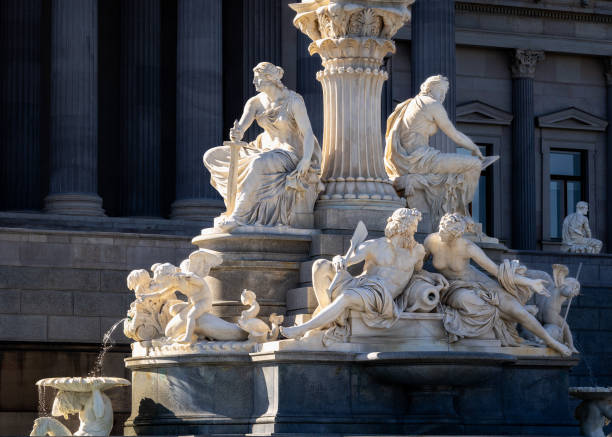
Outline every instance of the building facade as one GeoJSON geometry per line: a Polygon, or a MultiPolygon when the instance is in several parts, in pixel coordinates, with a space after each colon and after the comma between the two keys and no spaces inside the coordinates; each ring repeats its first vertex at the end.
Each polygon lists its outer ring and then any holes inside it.
{"type": "MultiPolygon", "coordinates": [[[[308,55],[309,40],[291,24],[294,14],[287,0],[0,0],[0,296],[0,351],[1,355],[0,434],[25,433],[36,412],[35,380],[55,373],[81,374],[93,365],[102,334],[125,314],[131,298],[126,292],[124,279],[129,269],[146,267],[162,259],[177,262],[190,251],[190,238],[223,210],[223,202],[211,185],[201,157],[207,149],[221,144],[248,97],[254,95],[252,68],[260,61],[270,61],[285,69],[284,83],[304,96],[316,137],[321,138],[323,118],[322,90],[314,75],[321,69],[320,57],[308,55]],[[14,399],[6,394],[29,387],[14,399]]],[[[452,120],[488,154],[502,158],[483,173],[472,211],[487,233],[516,250],[559,251],[561,221],[581,199],[590,203],[590,223],[594,236],[604,241],[604,253],[612,244],[612,103],[612,2],[599,0],[416,0],[411,23],[396,35],[396,53],[385,61],[390,77],[384,88],[381,129],[395,105],[418,92],[419,84],[431,74],[446,74],[452,86],[445,105],[452,120]]],[[[595,362],[612,358],[612,349],[595,356],[601,338],[612,340],[611,306],[612,261],[603,256],[587,268],[593,295],[578,301],[573,316],[586,350],[595,362]]],[[[121,360],[129,348],[119,345],[110,356],[107,369],[118,377],[124,372],[121,360]]],[[[612,384],[612,369],[598,368],[600,385],[612,384]]],[[[119,418],[131,409],[122,392],[117,394],[119,418]]],[[[445,151],[455,150],[443,137],[433,139],[445,151]]],[[[566,262],[578,265],[578,258],[569,257],[566,262]]]]}

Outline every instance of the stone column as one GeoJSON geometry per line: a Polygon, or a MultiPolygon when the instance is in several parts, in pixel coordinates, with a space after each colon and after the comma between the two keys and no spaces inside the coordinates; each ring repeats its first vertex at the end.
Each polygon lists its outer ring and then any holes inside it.
{"type": "Polygon", "coordinates": [[[403,205],[403,200],[398,197],[384,169],[381,127],[381,88],[388,75],[381,67],[384,56],[395,51],[395,45],[391,39],[403,24],[410,19],[409,0],[389,6],[378,1],[371,0],[358,5],[343,2],[326,0],[315,3],[295,3],[290,6],[298,13],[293,23],[313,40],[309,48],[310,54],[320,54],[324,69],[318,72],[317,77],[323,88],[324,125],[323,138],[322,179],[327,188],[318,201],[315,219],[319,228],[352,228],[359,219],[364,219],[364,214],[355,214],[355,209],[364,213],[380,212],[379,216],[371,216],[373,225],[380,224],[381,219],[394,209],[403,205]]]}
{"type": "Polygon", "coordinates": [[[245,100],[256,94],[253,84],[253,74],[252,70],[259,62],[266,61],[280,66],[281,60],[281,8],[285,3],[280,0],[249,0],[244,2],[243,17],[243,66],[244,70],[243,93],[245,100]]]}
{"type": "Polygon", "coordinates": [[[223,203],[210,184],[210,176],[202,163],[202,156],[207,149],[222,144],[223,136],[222,38],[222,26],[220,18],[222,11],[222,0],[178,0],[176,127],[176,199],[172,206],[172,217],[186,219],[204,219],[214,217],[222,211],[223,203]]]}
{"type": "Polygon", "coordinates": [[[121,68],[120,87],[121,123],[120,132],[123,168],[121,209],[123,215],[152,217],[159,216],[161,212],[160,173],[161,147],[161,58],[160,35],[161,30],[160,11],[160,0],[132,0],[121,2],[121,68]]]}
{"type": "Polygon", "coordinates": [[[535,140],[534,117],[533,86],[536,64],[544,59],[544,52],[538,51],[516,49],[513,54],[511,68],[513,80],[512,93],[513,111],[514,117],[513,122],[512,177],[512,248],[517,249],[532,250],[536,249],[537,243],[536,223],[537,217],[536,212],[535,173],[535,140]]]}
{"type": "Polygon", "coordinates": [[[42,0],[1,0],[0,5],[0,208],[7,210],[39,210],[41,206],[40,112],[41,108],[41,37],[40,33],[42,0]]]}
{"type": "Polygon", "coordinates": [[[605,58],[605,73],[607,97],[607,118],[608,124],[606,134],[607,132],[606,153],[606,166],[607,208],[606,215],[607,213],[607,248],[606,252],[612,252],[612,57],[605,58]]]}
{"type": "Polygon", "coordinates": [[[104,215],[102,200],[97,194],[98,182],[98,14],[97,0],[53,0],[51,4],[51,77],[50,102],[50,179],[49,194],[45,199],[45,211],[49,213],[76,215],[104,215]]]}
{"type": "MultiPolygon", "coordinates": [[[[422,0],[416,2],[412,8],[413,14],[411,24],[411,80],[412,94],[416,95],[419,91],[421,83],[430,76],[441,74],[448,78],[450,87],[445,100],[444,105],[453,124],[456,118],[456,56],[455,33],[455,0],[422,0]]],[[[439,133],[431,139],[431,145],[445,152],[453,152],[457,146],[443,133],[439,133]]]]}

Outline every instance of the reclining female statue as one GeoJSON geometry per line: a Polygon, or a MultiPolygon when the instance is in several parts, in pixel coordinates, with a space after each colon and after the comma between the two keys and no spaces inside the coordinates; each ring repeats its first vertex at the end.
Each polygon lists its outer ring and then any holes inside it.
{"type": "Polygon", "coordinates": [[[283,69],[268,62],[261,62],[254,69],[254,84],[258,94],[247,101],[241,118],[230,131],[231,143],[241,142],[245,132],[255,120],[264,131],[251,143],[241,147],[234,171],[236,176],[235,202],[230,197],[230,177],[231,145],[226,145],[209,149],[203,157],[204,164],[211,174],[211,183],[223,197],[228,209],[215,223],[215,227],[227,232],[240,225],[293,225],[295,221],[296,205],[300,202],[307,202],[305,209],[311,212],[318,194],[323,188],[320,179],[320,147],[313,133],[304,102],[301,96],[285,87],[281,81],[283,69]]]}
{"type": "Polygon", "coordinates": [[[572,354],[570,348],[554,339],[525,306],[533,291],[545,295],[549,295],[544,287],[546,280],[524,277],[526,269],[515,261],[511,262],[506,260],[499,267],[475,244],[462,237],[466,227],[464,217],[456,213],[444,215],[440,221],[439,232],[431,234],[425,239],[424,247],[431,254],[433,266],[449,280],[449,287],[442,291],[441,298],[444,314],[444,326],[454,339],[465,337],[478,337],[492,330],[504,346],[520,346],[523,341],[515,330],[518,323],[538,337],[547,345],[566,357],[572,354]],[[469,264],[473,261],[490,275],[469,264]]]}

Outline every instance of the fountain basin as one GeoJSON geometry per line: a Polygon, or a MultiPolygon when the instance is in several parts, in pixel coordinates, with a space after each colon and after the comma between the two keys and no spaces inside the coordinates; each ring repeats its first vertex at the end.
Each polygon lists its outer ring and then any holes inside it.
{"type": "Polygon", "coordinates": [[[215,434],[250,433],[260,435],[354,433],[375,435],[437,433],[507,434],[520,433],[530,426],[553,435],[576,425],[571,419],[567,393],[569,370],[578,360],[546,356],[520,356],[503,353],[444,351],[404,351],[378,352],[375,345],[349,344],[355,350],[315,350],[311,344],[307,350],[298,350],[296,342],[285,340],[263,344],[258,352],[213,353],[203,352],[170,356],[146,356],[126,358],[126,365],[133,374],[132,414],[125,424],[125,435],[215,434]]]}

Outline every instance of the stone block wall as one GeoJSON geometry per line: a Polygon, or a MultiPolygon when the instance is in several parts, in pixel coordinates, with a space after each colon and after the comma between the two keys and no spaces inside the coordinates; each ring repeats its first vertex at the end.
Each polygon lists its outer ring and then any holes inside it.
{"type": "MultiPolygon", "coordinates": [[[[38,392],[34,382],[45,377],[85,376],[94,368],[105,332],[125,315],[133,296],[126,286],[126,277],[130,270],[138,268],[149,268],[153,263],[163,261],[178,263],[193,249],[189,237],[108,232],[56,231],[8,228],[0,228],[0,435],[28,435],[38,412],[38,392]]],[[[130,353],[129,340],[124,337],[121,324],[112,337],[116,344],[104,358],[103,375],[131,378],[125,369],[122,360],[130,353]]],[[[123,435],[122,426],[130,411],[130,388],[117,388],[108,393],[114,403],[115,423],[112,435],[123,435]]],[[[46,389],[46,411],[51,408],[55,390],[46,389]]],[[[78,429],[78,420],[73,416],[67,426],[72,430],[78,429]]]]}

